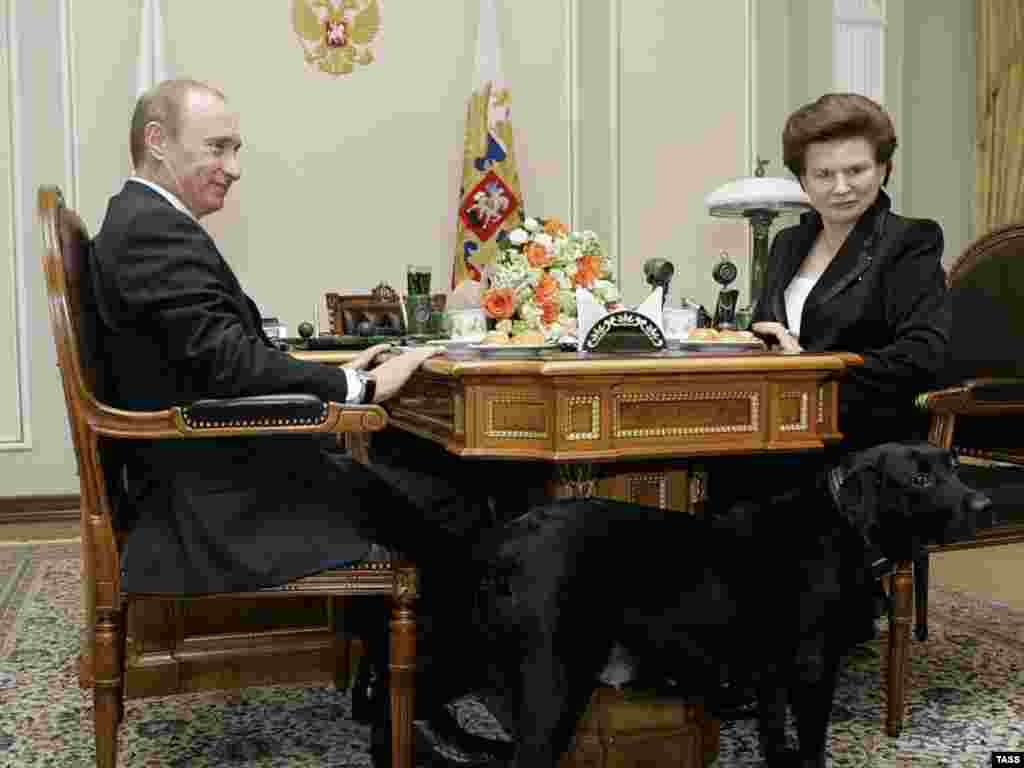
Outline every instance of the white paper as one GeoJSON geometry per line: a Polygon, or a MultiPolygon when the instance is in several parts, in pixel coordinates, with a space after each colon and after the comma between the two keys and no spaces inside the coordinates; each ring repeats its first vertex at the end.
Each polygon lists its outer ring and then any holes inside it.
{"type": "Polygon", "coordinates": [[[634,310],[639,314],[644,315],[655,323],[659,329],[663,331],[663,288],[659,286],[634,310]]]}

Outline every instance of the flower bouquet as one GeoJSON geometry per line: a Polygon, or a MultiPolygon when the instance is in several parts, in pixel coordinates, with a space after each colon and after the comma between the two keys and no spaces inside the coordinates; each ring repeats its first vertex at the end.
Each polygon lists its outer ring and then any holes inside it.
{"type": "Polygon", "coordinates": [[[576,290],[579,286],[588,290],[609,309],[619,308],[619,292],[611,276],[610,262],[597,236],[591,231],[571,232],[557,219],[526,218],[519,227],[499,233],[497,258],[487,280],[482,303],[486,315],[495,322],[495,330],[513,337],[524,334],[541,334],[548,343],[577,333],[577,311],[576,290]]]}

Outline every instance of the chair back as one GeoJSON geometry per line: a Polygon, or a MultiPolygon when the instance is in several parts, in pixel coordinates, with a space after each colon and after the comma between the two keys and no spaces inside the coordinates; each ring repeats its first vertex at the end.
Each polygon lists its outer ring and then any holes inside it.
{"type": "Polygon", "coordinates": [[[953,313],[953,325],[949,362],[942,381],[943,386],[954,386],[970,379],[997,377],[1024,377],[1024,346],[1019,342],[1024,334],[1024,303],[1019,299],[1024,283],[1024,222],[993,230],[970,244],[950,269],[947,278],[950,289],[953,313]]]}
{"type": "MultiPolygon", "coordinates": [[[[1024,346],[1020,342],[1024,329],[1024,304],[1019,297],[1024,281],[1024,222],[994,229],[970,244],[949,270],[948,277],[953,314],[953,326],[948,363],[941,380],[943,387],[955,387],[971,379],[994,378],[1024,378],[1024,346]]],[[[960,415],[955,423],[954,446],[973,455],[1019,455],[1021,451],[1020,423],[1018,418],[998,418],[960,415]]]]}
{"type": "Polygon", "coordinates": [[[42,264],[46,280],[49,314],[79,474],[83,571],[82,576],[82,595],[84,614],[80,673],[84,679],[91,678],[92,628],[97,607],[112,608],[119,598],[119,558],[106,483],[100,460],[101,444],[89,420],[99,409],[93,395],[96,379],[94,333],[94,312],[88,262],[91,252],[91,242],[86,228],[77,213],[66,206],[61,190],[54,186],[43,186],[38,191],[38,210],[43,240],[42,264]]]}

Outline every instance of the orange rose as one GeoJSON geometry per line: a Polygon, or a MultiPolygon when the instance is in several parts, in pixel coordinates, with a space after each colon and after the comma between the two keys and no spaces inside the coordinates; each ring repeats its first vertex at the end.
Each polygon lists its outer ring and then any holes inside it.
{"type": "Polygon", "coordinates": [[[537,243],[531,243],[528,247],[526,253],[527,259],[531,267],[538,268],[548,267],[552,261],[552,257],[544,247],[544,246],[537,243]]]}
{"type": "Polygon", "coordinates": [[[560,316],[560,303],[556,300],[552,301],[541,304],[542,314],[542,320],[544,324],[549,325],[557,323],[560,316]]]}
{"type": "Polygon", "coordinates": [[[511,288],[503,288],[499,289],[491,289],[485,295],[483,301],[483,307],[486,313],[490,318],[499,320],[511,318],[514,313],[514,295],[511,288]]]}
{"type": "Polygon", "coordinates": [[[535,298],[538,304],[547,304],[553,301],[557,302],[559,289],[557,280],[549,274],[545,274],[534,289],[535,298]]]}
{"type": "Polygon", "coordinates": [[[556,218],[551,218],[544,224],[544,232],[554,237],[568,234],[568,228],[556,218]]]}
{"type": "Polygon", "coordinates": [[[590,256],[585,256],[577,259],[577,271],[574,277],[574,284],[587,289],[591,289],[600,275],[600,268],[596,258],[590,256]]]}

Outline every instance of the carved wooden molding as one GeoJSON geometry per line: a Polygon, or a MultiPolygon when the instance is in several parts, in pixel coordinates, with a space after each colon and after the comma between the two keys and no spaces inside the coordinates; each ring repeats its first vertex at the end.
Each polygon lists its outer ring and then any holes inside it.
{"type": "Polygon", "coordinates": [[[658,509],[666,509],[668,505],[668,479],[665,473],[646,473],[628,476],[628,501],[635,504],[641,500],[644,489],[653,486],[657,486],[658,504],[658,509]]]}
{"type": "Polygon", "coordinates": [[[566,399],[566,416],[564,438],[571,441],[599,439],[601,437],[600,410],[601,399],[599,395],[576,395],[566,399]],[[573,422],[574,412],[582,411],[590,415],[590,429],[586,431],[573,431],[573,422]]]}
{"type": "Polygon", "coordinates": [[[817,404],[817,424],[820,425],[825,423],[825,388],[821,386],[818,387],[817,404]]]}
{"type": "Polygon", "coordinates": [[[453,403],[454,431],[456,435],[465,435],[465,399],[462,393],[455,393],[453,397],[453,403]]]}
{"type": "Polygon", "coordinates": [[[486,417],[485,436],[493,438],[528,439],[544,439],[549,437],[547,412],[548,403],[534,395],[521,395],[511,394],[493,398],[488,398],[486,402],[486,417]],[[539,413],[544,425],[542,429],[537,429],[525,422],[539,413]]]}
{"type": "Polygon", "coordinates": [[[780,424],[780,431],[786,432],[795,431],[807,431],[809,424],[809,398],[807,392],[791,392],[780,395],[780,401],[793,400],[797,400],[799,404],[799,416],[797,421],[788,423],[780,424]]]}
{"type": "Polygon", "coordinates": [[[691,436],[732,433],[755,432],[759,430],[760,416],[760,396],[758,392],[742,391],[707,391],[705,392],[629,392],[616,394],[616,405],[613,411],[613,435],[619,438],[691,436]],[[749,408],[748,417],[742,423],[732,424],[711,424],[696,426],[660,426],[636,429],[622,428],[621,423],[623,407],[632,404],[660,404],[714,402],[716,401],[745,401],[749,408]]]}

